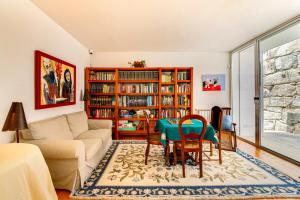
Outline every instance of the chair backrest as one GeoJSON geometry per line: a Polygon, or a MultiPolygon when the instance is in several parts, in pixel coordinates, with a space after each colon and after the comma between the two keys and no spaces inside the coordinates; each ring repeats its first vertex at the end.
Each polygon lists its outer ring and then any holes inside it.
{"type": "Polygon", "coordinates": [[[211,124],[216,131],[220,131],[221,129],[222,124],[223,110],[218,106],[214,106],[211,110],[211,124]]]}
{"type": "Polygon", "coordinates": [[[189,115],[184,116],[181,120],[180,120],[178,125],[179,131],[182,141],[183,142],[194,140],[194,141],[197,140],[202,141],[205,133],[206,131],[207,123],[206,119],[202,116],[193,114],[189,115]],[[203,123],[203,127],[200,134],[194,133],[195,132],[188,133],[184,133],[182,128],[183,122],[187,120],[191,120],[192,119],[196,119],[202,122],[203,123]]]}
{"type": "Polygon", "coordinates": [[[150,122],[148,113],[144,110],[143,112],[146,119],[145,123],[146,122],[147,139],[147,140],[150,139],[150,122]]]}
{"type": "Polygon", "coordinates": [[[229,107],[222,107],[223,113],[223,115],[231,115],[231,108],[229,107]]]}

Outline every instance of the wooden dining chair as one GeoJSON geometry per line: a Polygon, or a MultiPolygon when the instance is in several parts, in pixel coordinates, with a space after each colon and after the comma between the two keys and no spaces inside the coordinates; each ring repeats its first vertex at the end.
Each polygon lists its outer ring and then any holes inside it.
{"type": "Polygon", "coordinates": [[[227,128],[223,127],[223,123],[220,133],[221,131],[223,141],[221,142],[225,143],[222,145],[222,150],[235,151],[236,151],[237,145],[236,127],[237,124],[233,122],[232,121],[231,108],[229,107],[222,107],[223,113],[223,118],[227,116],[231,116],[231,123],[230,127],[227,128]]]}
{"type": "Polygon", "coordinates": [[[146,138],[147,144],[145,155],[145,165],[147,165],[148,158],[150,150],[150,146],[153,145],[162,145],[160,139],[160,134],[154,133],[156,134],[151,133],[150,130],[150,122],[148,113],[145,111],[143,111],[144,115],[146,119],[146,130],[147,134],[146,138]]]}
{"type": "Polygon", "coordinates": [[[203,116],[197,115],[195,115],[191,114],[193,115],[188,115],[182,118],[179,122],[178,127],[181,138],[181,141],[178,141],[174,142],[173,148],[174,160],[174,165],[176,165],[177,161],[176,149],[180,149],[181,155],[181,159],[182,167],[183,177],[185,177],[185,153],[192,152],[196,152],[199,156],[199,160],[200,178],[203,177],[202,155],[203,150],[202,149],[202,144],[205,132],[206,132],[207,122],[203,116]],[[184,133],[182,128],[182,124],[187,120],[192,120],[190,119],[195,119],[199,120],[203,123],[203,127],[200,134],[194,133],[195,132],[188,133],[184,133]]]}
{"type": "MultiPolygon", "coordinates": [[[[222,163],[222,146],[221,142],[222,138],[220,133],[222,125],[223,110],[218,106],[214,106],[211,110],[211,120],[210,124],[214,129],[215,130],[218,137],[219,142],[215,145],[218,145],[218,150],[219,156],[217,160],[218,160],[221,165],[222,163]]],[[[208,151],[203,151],[206,152],[210,152],[210,156],[214,155],[213,154],[213,145],[212,141],[208,140],[205,140],[203,141],[210,144],[210,150],[208,151]]],[[[208,156],[205,154],[209,161],[214,161],[217,159],[212,159],[208,156]]]]}

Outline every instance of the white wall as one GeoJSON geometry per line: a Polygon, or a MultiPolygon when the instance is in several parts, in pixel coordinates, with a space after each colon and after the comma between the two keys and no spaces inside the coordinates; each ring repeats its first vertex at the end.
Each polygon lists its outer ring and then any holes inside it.
{"type": "MultiPolygon", "coordinates": [[[[88,50],[46,15],[29,0],[0,0],[0,25],[1,29],[0,34],[0,89],[1,93],[0,98],[0,126],[1,130],[12,101],[22,101],[28,122],[50,117],[65,113],[83,110],[83,105],[79,98],[80,92],[84,87],[84,67],[90,64],[90,59],[88,50]],[[76,105],[38,110],[34,110],[34,50],[38,50],[37,49],[76,65],[77,78],[76,105]]],[[[0,144],[11,140],[10,134],[6,133],[0,132],[0,144]]]]}
{"type": "Polygon", "coordinates": [[[147,65],[155,67],[180,66],[194,66],[194,108],[210,108],[215,105],[224,106],[230,106],[229,83],[229,54],[227,53],[198,52],[185,53],[179,52],[103,52],[96,52],[91,58],[91,62],[92,66],[103,67],[110,67],[129,66],[128,63],[129,61],[140,60],[145,60],[147,65]],[[217,92],[202,92],[201,74],[210,74],[212,73],[222,73],[226,74],[226,87],[225,91],[217,92]]]}

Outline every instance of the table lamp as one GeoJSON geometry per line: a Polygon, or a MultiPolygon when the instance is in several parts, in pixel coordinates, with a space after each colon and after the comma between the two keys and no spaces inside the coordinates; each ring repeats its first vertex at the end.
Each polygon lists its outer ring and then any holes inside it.
{"type": "Polygon", "coordinates": [[[4,125],[2,131],[16,131],[16,135],[17,143],[19,143],[19,130],[26,129],[28,128],[26,119],[22,104],[22,102],[13,102],[11,106],[8,114],[4,125]]]}

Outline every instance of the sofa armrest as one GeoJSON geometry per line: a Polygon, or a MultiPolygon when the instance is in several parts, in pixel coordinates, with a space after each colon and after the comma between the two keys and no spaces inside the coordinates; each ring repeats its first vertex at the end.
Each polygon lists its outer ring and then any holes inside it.
{"type": "Polygon", "coordinates": [[[28,141],[24,141],[24,142],[36,145],[39,147],[45,159],[79,159],[80,161],[84,161],[85,159],[85,147],[83,142],[79,140],[26,140],[28,141]]]}
{"type": "Polygon", "coordinates": [[[111,129],[112,127],[112,120],[100,120],[90,119],[89,118],[88,123],[89,130],[105,129],[111,129]]]}

